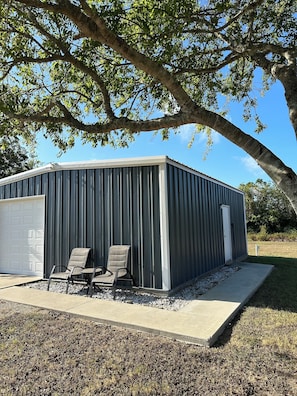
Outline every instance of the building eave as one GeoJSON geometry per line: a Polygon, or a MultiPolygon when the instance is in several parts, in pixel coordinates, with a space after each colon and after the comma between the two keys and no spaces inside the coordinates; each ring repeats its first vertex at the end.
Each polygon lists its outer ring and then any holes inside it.
{"type": "Polygon", "coordinates": [[[80,170],[91,169],[110,168],[128,167],[143,166],[152,166],[166,164],[166,163],[172,165],[210,181],[243,194],[240,190],[214,178],[200,172],[190,167],[170,158],[165,155],[158,156],[150,156],[129,158],[98,160],[70,162],[50,163],[44,166],[0,179],[0,186],[2,186],[30,178],[57,171],[70,170],[80,170]]]}

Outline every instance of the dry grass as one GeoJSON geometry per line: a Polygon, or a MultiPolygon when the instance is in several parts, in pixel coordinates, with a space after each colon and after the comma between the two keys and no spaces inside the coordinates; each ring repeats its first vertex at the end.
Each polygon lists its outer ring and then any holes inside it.
{"type": "MultiPolygon", "coordinates": [[[[297,242],[279,242],[257,241],[256,243],[260,247],[258,256],[250,256],[248,261],[266,264],[273,264],[275,269],[263,285],[253,297],[245,311],[241,314],[239,325],[241,332],[239,337],[240,343],[259,345],[267,347],[290,359],[297,356],[297,242]]],[[[249,244],[249,252],[251,255],[255,242],[249,244]]],[[[235,342],[236,338],[235,336],[231,342],[235,342]]]]}
{"type": "MultiPolygon", "coordinates": [[[[221,396],[231,395],[246,396],[252,395],[265,396],[295,396],[297,357],[296,350],[288,349],[288,345],[277,337],[284,328],[281,320],[275,332],[269,318],[271,313],[267,311],[264,322],[260,328],[261,308],[249,307],[231,329],[231,338],[217,347],[209,349],[186,344],[161,337],[100,325],[66,315],[41,310],[28,313],[8,316],[0,322],[0,343],[2,347],[0,356],[1,374],[1,385],[0,394],[7,396],[26,395],[75,395],[140,396],[151,395],[190,396],[194,395],[221,396]],[[257,326],[251,321],[252,317],[257,326]],[[264,339],[262,334],[265,330],[264,339]]],[[[285,329],[289,333],[291,325],[297,325],[293,317],[285,329]]]]}
{"type": "Polygon", "coordinates": [[[0,301],[0,351],[1,385],[0,394],[7,396],[13,395],[69,395],[140,396],[151,395],[190,396],[194,395],[217,396],[297,396],[297,257],[296,244],[259,242],[261,257],[250,256],[250,261],[276,265],[275,269],[239,316],[228,327],[216,345],[210,349],[194,346],[157,336],[145,334],[98,324],[66,315],[38,309],[0,301]]]}
{"type": "Polygon", "coordinates": [[[258,255],[261,256],[284,257],[287,258],[297,258],[297,242],[286,242],[264,241],[248,241],[248,254],[252,256],[256,255],[256,246],[260,247],[259,248],[258,255]]]}

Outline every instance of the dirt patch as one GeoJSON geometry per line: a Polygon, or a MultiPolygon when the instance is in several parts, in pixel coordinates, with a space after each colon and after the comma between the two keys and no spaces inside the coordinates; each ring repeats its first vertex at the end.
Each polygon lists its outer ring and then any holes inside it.
{"type": "MultiPolygon", "coordinates": [[[[297,363],[288,356],[281,356],[269,347],[257,346],[235,346],[228,342],[209,349],[179,342],[161,337],[95,323],[68,315],[4,301],[0,301],[0,349],[1,385],[0,394],[7,395],[174,395],[246,395],[296,395],[296,379],[292,369],[297,363]]],[[[235,329],[229,326],[228,337],[235,329]]]]}

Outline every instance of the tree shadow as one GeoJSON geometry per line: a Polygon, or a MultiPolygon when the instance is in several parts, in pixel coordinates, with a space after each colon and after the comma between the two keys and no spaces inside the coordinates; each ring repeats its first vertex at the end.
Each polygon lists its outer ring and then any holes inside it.
{"type": "Polygon", "coordinates": [[[297,312],[297,258],[270,257],[268,256],[249,256],[247,261],[251,262],[274,265],[274,269],[269,276],[248,303],[249,306],[260,307],[265,307],[277,310],[283,310],[293,312],[297,312]]]}
{"type": "MultiPolygon", "coordinates": [[[[247,301],[246,307],[268,308],[275,310],[293,312],[297,313],[297,258],[269,257],[271,256],[250,256],[246,261],[254,263],[267,264],[274,265],[274,269],[261,286],[248,302],[247,301]]],[[[214,345],[214,347],[219,347],[223,346],[229,342],[232,336],[234,326],[240,321],[242,310],[235,317],[227,326],[214,345]]]]}

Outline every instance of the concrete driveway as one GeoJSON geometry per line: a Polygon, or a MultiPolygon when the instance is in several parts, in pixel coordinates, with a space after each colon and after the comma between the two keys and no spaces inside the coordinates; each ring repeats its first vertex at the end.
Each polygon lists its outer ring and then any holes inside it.
{"type": "Polygon", "coordinates": [[[8,287],[16,286],[24,284],[30,282],[34,282],[42,279],[41,277],[24,275],[12,274],[0,274],[0,289],[4,289],[8,287]]]}

